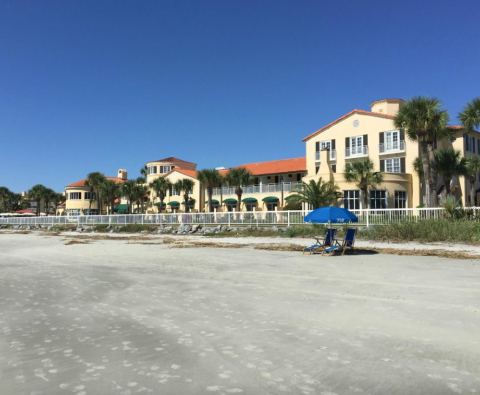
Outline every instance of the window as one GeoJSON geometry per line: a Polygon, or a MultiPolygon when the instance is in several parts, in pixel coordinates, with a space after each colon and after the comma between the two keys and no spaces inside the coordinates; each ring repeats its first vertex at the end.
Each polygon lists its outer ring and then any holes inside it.
{"type": "Polygon", "coordinates": [[[360,209],[360,191],[358,190],[345,190],[344,192],[344,196],[343,200],[344,208],[350,210],[356,210],[360,209]]]}
{"type": "Polygon", "coordinates": [[[236,210],[236,204],[227,204],[227,210],[228,212],[232,212],[235,208],[236,210]]]}
{"type": "Polygon", "coordinates": [[[254,211],[256,207],[256,203],[247,203],[245,204],[246,208],[246,211],[254,211]]]}
{"type": "Polygon", "coordinates": [[[67,211],[70,216],[78,216],[80,215],[80,211],[82,210],[79,209],[71,209],[67,211]]]}
{"type": "Polygon", "coordinates": [[[388,151],[393,150],[397,150],[400,148],[399,141],[399,131],[391,131],[389,132],[385,132],[384,136],[385,140],[385,150],[388,151]]]}
{"type": "Polygon", "coordinates": [[[157,172],[157,166],[152,166],[148,168],[148,174],[156,174],[157,172]]]}
{"type": "Polygon", "coordinates": [[[71,192],[70,195],[70,199],[73,200],[81,200],[81,192],[71,192]]]}
{"type": "Polygon", "coordinates": [[[363,136],[358,136],[356,137],[351,137],[350,140],[350,155],[359,155],[363,154],[363,136]]]}
{"type": "Polygon", "coordinates": [[[395,208],[407,208],[407,192],[405,191],[395,191],[395,208]]]}
{"type": "Polygon", "coordinates": [[[87,200],[91,200],[89,199],[96,200],[96,195],[94,192],[93,194],[90,192],[85,192],[85,198],[83,199],[87,200]],[[91,197],[92,195],[92,199],[91,197]]]}
{"type": "Polygon", "coordinates": [[[84,214],[87,215],[97,215],[97,210],[95,209],[90,209],[92,210],[86,209],[84,209],[84,214]]]}
{"type": "Polygon", "coordinates": [[[387,195],[385,190],[374,190],[370,191],[370,208],[373,209],[383,209],[387,208],[387,195]]]}
{"type": "Polygon", "coordinates": [[[159,166],[159,173],[167,173],[174,169],[174,166],[159,166]]]}
{"type": "Polygon", "coordinates": [[[326,149],[328,149],[328,151],[331,147],[331,141],[329,140],[327,141],[321,141],[320,144],[320,148],[321,150],[326,149]]]}
{"type": "Polygon", "coordinates": [[[178,191],[174,188],[172,186],[171,196],[178,196],[180,195],[180,191],[178,191]]]}
{"type": "Polygon", "coordinates": [[[385,162],[385,170],[386,172],[395,173],[400,173],[400,158],[393,158],[389,159],[386,159],[385,162]]]}

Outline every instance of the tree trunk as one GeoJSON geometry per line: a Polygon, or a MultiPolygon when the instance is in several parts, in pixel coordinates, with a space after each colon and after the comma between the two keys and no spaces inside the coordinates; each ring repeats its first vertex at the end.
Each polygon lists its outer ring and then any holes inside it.
{"type": "Polygon", "coordinates": [[[475,192],[474,188],[475,178],[470,178],[470,207],[471,207],[475,206],[475,202],[474,200],[475,196],[475,192]]]}
{"type": "Polygon", "coordinates": [[[238,197],[237,206],[237,212],[240,212],[241,198],[241,197],[243,193],[243,189],[242,191],[241,187],[237,187],[236,191],[237,199],[238,197]]]}
{"type": "Polygon", "coordinates": [[[207,194],[209,201],[209,212],[213,212],[213,203],[212,201],[213,191],[211,186],[208,186],[207,189],[207,194]]]}
{"type": "Polygon", "coordinates": [[[367,209],[369,208],[368,190],[368,189],[364,188],[366,189],[362,189],[362,192],[364,196],[364,208],[367,209]]]}
{"type": "MultiPolygon", "coordinates": [[[[420,142],[420,151],[423,168],[423,185],[425,185],[426,201],[426,207],[430,207],[430,192],[431,190],[429,185],[430,173],[430,168],[428,158],[428,153],[427,144],[426,142],[423,138],[420,142]]],[[[423,204],[423,202],[420,203],[423,204]]]]}
{"type": "Polygon", "coordinates": [[[438,198],[436,189],[437,187],[437,172],[434,154],[433,144],[429,143],[427,145],[428,159],[428,163],[430,171],[429,172],[429,176],[430,198],[430,207],[438,207],[438,198]]]}
{"type": "Polygon", "coordinates": [[[90,189],[90,195],[91,193],[89,201],[89,213],[91,212],[91,208],[93,196],[93,192],[94,192],[93,188],[90,189]]]}
{"type": "Polygon", "coordinates": [[[185,209],[185,213],[188,213],[189,212],[188,201],[189,196],[188,193],[185,193],[184,195],[185,209]]]}
{"type": "Polygon", "coordinates": [[[446,194],[447,197],[450,196],[451,190],[451,185],[450,187],[451,181],[451,179],[449,178],[445,178],[443,179],[445,184],[446,194]]]}

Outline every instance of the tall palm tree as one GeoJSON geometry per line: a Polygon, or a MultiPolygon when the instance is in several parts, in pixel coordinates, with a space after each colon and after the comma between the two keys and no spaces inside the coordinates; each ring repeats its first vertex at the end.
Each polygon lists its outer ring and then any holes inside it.
{"type": "Polygon", "coordinates": [[[36,215],[38,216],[40,213],[40,206],[42,201],[43,201],[46,188],[46,187],[40,184],[38,184],[34,186],[27,192],[28,198],[36,202],[37,204],[36,215]]]}
{"type": "Polygon", "coordinates": [[[143,214],[144,212],[144,204],[145,196],[149,191],[148,186],[143,185],[137,183],[135,186],[135,199],[137,206],[137,213],[139,212],[143,214]]]}
{"type": "Polygon", "coordinates": [[[160,204],[158,209],[160,214],[162,211],[164,202],[167,192],[172,185],[171,181],[167,178],[163,177],[159,177],[151,182],[149,185],[151,189],[155,192],[160,201],[160,204]]]}
{"type": "Polygon", "coordinates": [[[132,212],[132,205],[135,200],[137,193],[136,182],[137,181],[132,179],[126,181],[120,186],[121,194],[126,197],[127,197],[129,203],[128,212],[130,215],[132,212]]]}
{"type": "Polygon", "coordinates": [[[451,191],[450,188],[451,180],[456,176],[463,175],[467,175],[466,162],[466,158],[461,157],[461,152],[453,149],[452,147],[447,147],[434,152],[435,161],[438,174],[441,176],[445,184],[446,192],[447,196],[449,196],[451,191]]]}
{"type": "Polygon", "coordinates": [[[217,184],[221,184],[223,178],[220,174],[218,170],[214,169],[205,169],[197,172],[197,178],[201,184],[205,185],[207,193],[209,206],[209,212],[213,212],[213,205],[212,201],[213,191],[213,186],[217,184]]]}
{"type": "Polygon", "coordinates": [[[369,192],[370,188],[382,183],[383,179],[383,174],[380,172],[375,172],[373,163],[369,157],[359,161],[347,163],[344,172],[344,177],[347,182],[355,182],[357,186],[362,192],[364,200],[364,207],[369,208],[369,192]]]}
{"type": "Polygon", "coordinates": [[[88,174],[85,183],[84,181],[84,186],[89,187],[90,189],[89,214],[91,211],[92,200],[93,201],[97,198],[98,214],[102,213],[101,201],[98,197],[99,193],[100,184],[106,180],[104,174],[99,172],[93,172],[88,174]]]}
{"type": "Polygon", "coordinates": [[[225,177],[226,184],[231,187],[235,187],[235,193],[238,199],[237,202],[237,211],[240,211],[241,199],[243,192],[242,186],[245,186],[253,182],[254,182],[254,177],[252,173],[247,169],[243,167],[238,167],[229,170],[225,177]]]}
{"type": "Polygon", "coordinates": [[[44,195],[44,199],[45,205],[44,210],[45,214],[48,214],[50,209],[50,202],[54,201],[56,197],[56,192],[49,188],[45,188],[44,195]]]}
{"type": "MultiPolygon", "coordinates": [[[[140,169],[140,173],[142,177],[146,180],[148,175],[148,168],[146,164],[145,166],[140,169]]],[[[144,183],[147,181],[142,182],[144,183]]]]}
{"type": "Polygon", "coordinates": [[[101,183],[99,188],[100,196],[101,196],[110,203],[110,207],[109,214],[113,214],[114,210],[115,199],[120,197],[120,187],[115,181],[106,179],[103,183],[101,183]]]}
{"type": "Polygon", "coordinates": [[[2,201],[3,205],[3,211],[6,212],[7,212],[7,204],[9,199],[12,194],[12,192],[6,187],[2,186],[1,188],[0,186],[0,200],[2,201]]]}
{"type": "Polygon", "coordinates": [[[293,189],[293,194],[291,194],[287,204],[303,203],[312,205],[313,209],[331,205],[334,202],[339,199],[342,195],[338,186],[334,184],[334,180],[330,180],[324,183],[321,176],[317,181],[311,180],[307,183],[303,181],[293,189]]]}
{"type": "Polygon", "coordinates": [[[472,207],[475,203],[475,191],[474,186],[476,179],[476,174],[480,172],[480,157],[476,155],[466,157],[466,177],[468,178],[470,185],[470,204],[472,207]]]}
{"type": "Polygon", "coordinates": [[[458,116],[462,124],[467,132],[473,131],[473,127],[480,127],[480,97],[477,97],[465,106],[462,112],[458,116]]]}
{"type": "Polygon", "coordinates": [[[174,184],[174,188],[180,193],[184,192],[183,193],[183,196],[185,204],[185,212],[189,212],[189,192],[193,189],[194,185],[194,181],[190,179],[185,178],[179,180],[174,184]]]}
{"type": "MultiPolygon", "coordinates": [[[[141,176],[136,179],[136,180],[138,187],[139,201],[141,205],[141,213],[143,214],[145,210],[144,208],[145,202],[145,195],[147,195],[150,191],[149,187],[146,183],[146,176],[141,176]]],[[[144,169],[142,169],[142,170],[146,169],[146,165],[144,169]]]]}
{"type": "Polygon", "coordinates": [[[437,177],[437,172],[434,157],[434,140],[451,136],[452,132],[447,126],[449,119],[447,111],[441,109],[442,104],[437,98],[415,97],[403,103],[394,119],[394,123],[395,127],[405,130],[408,137],[411,140],[419,142],[420,150],[420,157],[422,161],[424,174],[424,183],[426,187],[427,203],[427,207],[436,207],[438,203],[436,191],[437,177]]]}

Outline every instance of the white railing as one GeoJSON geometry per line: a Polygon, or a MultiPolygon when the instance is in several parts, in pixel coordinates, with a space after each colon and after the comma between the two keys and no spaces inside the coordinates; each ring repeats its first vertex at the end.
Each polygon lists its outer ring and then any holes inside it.
{"type": "Polygon", "coordinates": [[[379,144],[378,149],[379,154],[384,154],[388,153],[401,152],[405,151],[405,140],[400,140],[402,141],[395,141],[388,144],[387,143],[383,143],[379,144]]]}
{"type": "Polygon", "coordinates": [[[368,154],[368,146],[358,146],[360,147],[352,148],[346,148],[345,151],[345,157],[347,158],[358,157],[367,156],[368,154]]]}
{"type": "MultiPolygon", "coordinates": [[[[276,192],[282,192],[282,183],[278,183],[276,184],[266,184],[246,186],[242,186],[243,194],[267,193],[276,192]]],[[[229,195],[235,195],[235,191],[236,187],[224,187],[222,188],[213,188],[212,196],[229,195]]],[[[283,182],[283,191],[288,192],[292,190],[297,185],[302,183],[290,182],[283,182]]]]}
{"type": "MultiPolygon", "coordinates": [[[[277,211],[233,212],[201,213],[154,214],[107,215],[85,216],[54,216],[30,217],[0,218],[0,224],[19,225],[95,225],[99,224],[112,225],[141,224],[148,225],[163,225],[197,224],[210,225],[217,224],[236,225],[266,225],[281,224],[285,226],[304,224],[303,217],[311,211],[300,210],[298,211],[277,211]]],[[[426,219],[438,219],[445,218],[445,210],[441,208],[406,208],[404,209],[373,209],[351,210],[359,219],[358,225],[362,226],[377,225],[384,225],[405,222],[416,222],[426,219]]],[[[467,208],[472,210],[471,218],[475,219],[479,211],[480,207],[467,208]]]]}
{"type": "MultiPolygon", "coordinates": [[[[336,150],[329,149],[329,160],[336,160],[336,150]]],[[[315,152],[315,161],[321,161],[320,152],[315,152]]]]}

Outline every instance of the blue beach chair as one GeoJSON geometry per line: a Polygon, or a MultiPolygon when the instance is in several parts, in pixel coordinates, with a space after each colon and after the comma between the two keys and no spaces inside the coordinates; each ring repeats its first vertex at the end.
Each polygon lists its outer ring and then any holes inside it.
{"type": "Polygon", "coordinates": [[[336,232],[336,228],[328,228],[323,240],[322,241],[317,238],[316,239],[317,243],[311,246],[303,248],[303,254],[307,253],[307,251],[309,255],[318,250],[321,250],[328,247],[334,246],[336,232]]]}
{"type": "Polygon", "coordinates": [[[347,229],[343,240],[341,244],[336,241],[337,245],[327,248],[323,249],[322,255],[326,255],[329,256],[333,255],[338,251],[342,251],[342,256],[343,256],[346,250],[351,249],[356,255],[356,251],[354,249],[355,237],[356,229],[352,228],[348,228],[350,229],[347,229]]]}

